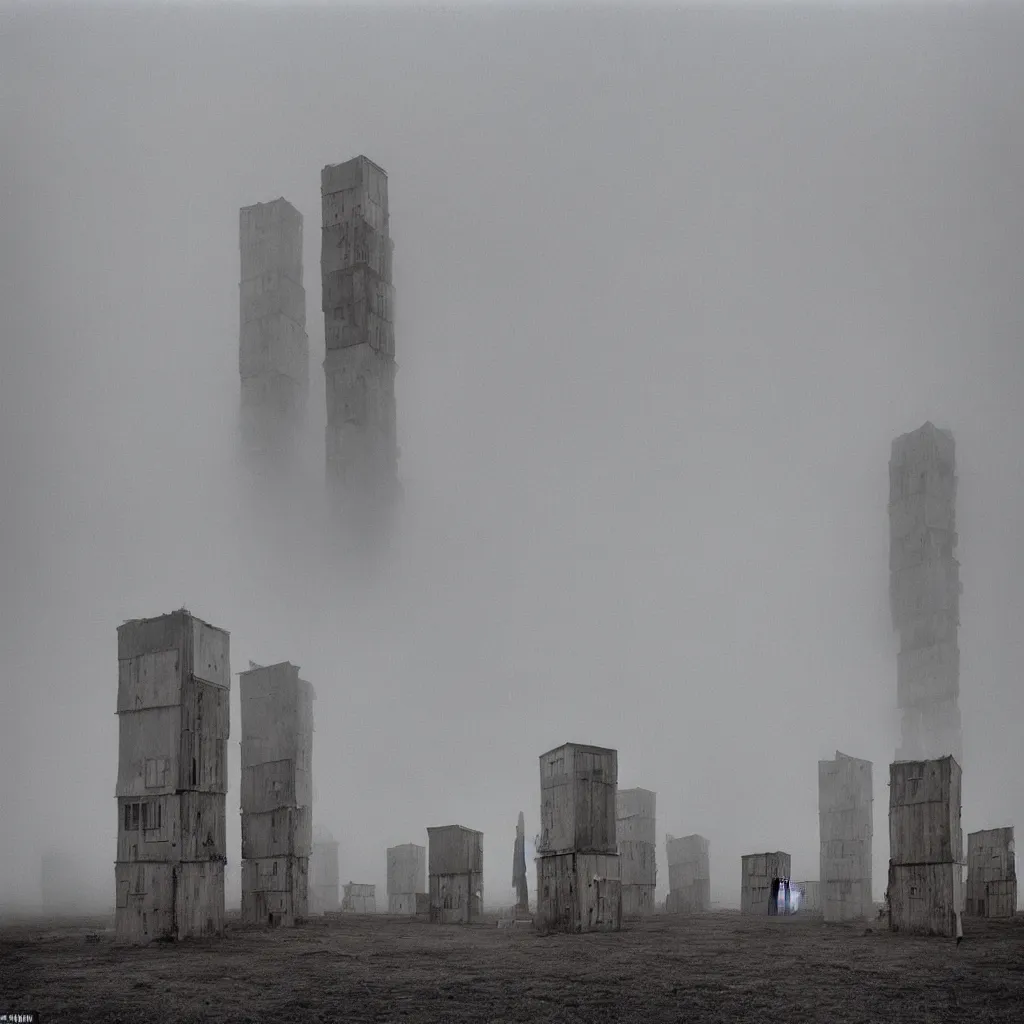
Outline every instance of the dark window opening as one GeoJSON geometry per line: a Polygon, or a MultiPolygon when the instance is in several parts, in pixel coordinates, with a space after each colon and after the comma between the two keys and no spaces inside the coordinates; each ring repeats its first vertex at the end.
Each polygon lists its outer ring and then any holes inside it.
{"type": "Polygon", "coordinates": [[[196,786],[197,782],[197,762],[196,758],[192,758],[191,777],[191,784],[196,786]]]}

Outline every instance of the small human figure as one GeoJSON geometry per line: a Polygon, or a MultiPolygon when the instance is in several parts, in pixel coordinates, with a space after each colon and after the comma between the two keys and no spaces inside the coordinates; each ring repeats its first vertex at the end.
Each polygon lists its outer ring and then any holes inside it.
{"type": "Polygon", "coordinates": [[[779,877],[773,877],[771,884],[771,894],[769,904],[768,912],[771,917],[778,914],[778,904],[780,881],[779,877]]]}
{"type": "Polygon", "coordinates": [[[790,880],[788,877],[784,879],[784,912],[787,916],[790,912],[790,880]]]}

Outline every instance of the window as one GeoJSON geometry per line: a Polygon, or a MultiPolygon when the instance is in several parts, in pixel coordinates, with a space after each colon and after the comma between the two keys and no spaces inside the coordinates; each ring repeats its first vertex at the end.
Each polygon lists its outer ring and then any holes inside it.
{"type": "Polygon", "coordinates": [[[126,803],[124,806],[124,831],[135,831],[139,829],[140,819],[140,805],[137,801],[133,803],[126,803]]]}
{"type": "Polygon", "coordinates": [[[158,800],[143,802],[141,808],[141,826],[143,830],[158,830],[162,828],[162,802],[158,800]]]}
{"type": "Polygon", "coordinates": [[[449,895],[444,895],[443,906],[446,911],[452,909],[452,897],[449,895]]]}

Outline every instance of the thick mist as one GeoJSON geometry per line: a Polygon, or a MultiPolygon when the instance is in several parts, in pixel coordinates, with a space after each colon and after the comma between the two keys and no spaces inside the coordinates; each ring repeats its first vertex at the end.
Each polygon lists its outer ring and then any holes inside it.
{"type": "MultiPolygon", "coordinates": [[[[525,810],[528,840],[539,830],[538,755],[567,740],[617,747],[621,785],[657,791],[659,899],[667,889],[663,834],[699,832],[711,840],[712,899],[737,905],[742,853],[790,850],[795,878],[818,878],[817,766],[837,749],[875,762],[875,897],[885,890],[888,763],[896,747],[896,647],[888,612],[888,464],[890,439],[931,420],[957,437],[965,830],[1024,823],[1020,743],[1024,558],[1019,447],[1024,427],[1024,206],[1023,11],[980,5],[474,11],[9,7],[0,16],[0,175],[6,186],[0,209],[0,624],[3,907],[38,904],[40,854],[53,847],[73,850],[94,899],[114,901],[117,625],[182,607],[231,632],[232,671],[289,659],[316,688],[315,817],[341,841],[341,880],[385,884],[385,847],[426,840],[425,827],[456,822],[485,832],[485,897],[510,902],[516,815],[525,810]],[[339,545],[323,494],[325,417],[319,263],[320,167],[364,153],[388,171],[395,259],[398,428],[405,498],[391,551],[370,567],[339,545]],[[238,456],[238,208],[283,195],[303,213],[311,386],[306,448],[287,487],[260,501],[238,456]]],[[[228,816],[229,906],[238,901],[238,677],[233,678],[228,816]]]]}

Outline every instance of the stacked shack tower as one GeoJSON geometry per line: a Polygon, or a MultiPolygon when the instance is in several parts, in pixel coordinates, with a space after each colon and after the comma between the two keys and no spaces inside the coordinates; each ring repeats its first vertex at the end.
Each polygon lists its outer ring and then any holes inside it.
{"type": "Polygon", "coordinates": [[[387,849],[387,878],[388,914],[416,916],[417,911],[417,895],[427,893],[426,874],[427,860],[425,847],[414,844],[405,844],[387,849]]]}
{"type": "Polygon", "coordinates": [[[634,788],[617,791],[616,828],[621,877],[622,913],[624,917],[642,916],[652,913],[655,908],[656,864],[656,793],[644,789],[634,788]]]}
{"type": "Polygon", "coordinates": [[[156,618],[128,621],[117,630],[119,671],[117,705],[119,719],[118,812],[115,933],[118,942],[144,943],[154,939],[222,934],[224,923],[224,875],[230,674],[229,635],[182,610],[156,618]]]}
{"type": "Polygon", "coordinates": [[[306,330],[306,299],[302,281],[302,216],[287,200],[281,198],[240,209],[240,249],[241,259],[239,367],[241,379],[241,431],[244,446],[255,467],[286,466],[286,457],[293,453],[303,425],[309,386],[309,351],[306,330]]]}
{"type": "Polygon", "coordinates": [[[324,314],[326,357],[324,363],[327,405],[326,454],[328,480],[347,516],[361,522],[376,520],[387,511],[397,494],[398,451],[394,384],[397,370],[393,319],[392,246],[389,231],[388,180],[385,171],[362,155],[345,163],[324,167],[321,177],[322,205],[322,309],[324,314]]]}
{"type": "Polygon", "coordinates": [[[622,899],[620,860],[617,851],[616,810],[617,782],[617,752],[612,749],[569,743],[540,756],[541,802],[541,833],[537,847],[538,897],[537,927],[543,930],[573,932],[621,929],[622,899]]]}
{"type": "Polygon", "coordinates": [[[870,761],[850,757],[838,751],[833,761],[818,761],[820,846],[820,882],[823,889],[822,913],[826,921],[839,921],[873,917],[872,876],[873,805],[872,766],[870,761]]]}
{"type": "Polygon", "coordinates": [[[469,924],[481,919],[483,911],[483,833],[458,825],[428,828],[429,912],[431,922],[443,924],[469,924]]]}
{"type": "Polygon", "coordinates": [[[897,695],[901,718],[901,743],[895,759],[919,761],[952,756],[962,765],[962,738],[959,705],[959,656],[958,641],[960,582],[958,561],[953,557],[957,542],[955,504],[957,484],[953,435],[927,422],[917,430],[893,440],[890,465],[890,594],[893,626],[899,633],[897,695]]]}
{"type": "Polygon", "coordinates": [[[1014,830],[1011,826],[975,832],[968,835],[968,868],[965,911],[968,915],[993,918],[1011,918],[1016,912],[1018,894],[1014,840],[1014,830]]]}
{"type": "Polygon", "coordinates": [[[777,851],[743,856],[741,860],[741,912],[745,914],[758,915],[769,915],[771,903],[772,880],[790,878],[791,856],[788,852],[777,851]]]}
{"type": "Polygon", "coordinates": [[[669,835],[665,838],[669,878],[669,892],[665,909],[670,913],[702,913],[710,910],[710,871],[709,840],[696,834],[680,838],[669,835]]]}
{"type": "Polygon", "coordinates": [[[311,768],[314,693],[311,685],[299,678],[299,668],[286,662],[270,666],[253,666],[240,677],[242,733],[241,750],[242,920],[250,924],[291,925],[308,915],[308,868],[312,845],[312,783],[311,768]]]}
{"type": "Polygon", "coordinates": [[[896,762],[890,766],[890,800],[889,813],[890,857],[888,891],[891,931],[954,937],[960,934],[963,903],[962,869],[963,845],[961,826],[961,769],[952,756],[933,760],[896,762]]]}

